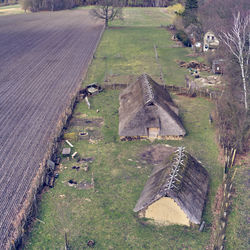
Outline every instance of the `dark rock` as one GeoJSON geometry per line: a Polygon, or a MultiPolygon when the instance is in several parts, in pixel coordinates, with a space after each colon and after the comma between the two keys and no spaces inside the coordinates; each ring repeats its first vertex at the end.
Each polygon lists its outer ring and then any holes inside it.
{"type": "Polygon", "coordinates": [[[95,241],[93,240],[89,240],[87,243],[88,246],[90,247],[94,247],[95,243],[95,241]]]}

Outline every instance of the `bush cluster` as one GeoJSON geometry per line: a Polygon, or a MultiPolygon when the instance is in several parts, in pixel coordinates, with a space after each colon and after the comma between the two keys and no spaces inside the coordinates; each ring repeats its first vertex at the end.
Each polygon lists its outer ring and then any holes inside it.
{"type": "Polygon", "coordinates": [[[186,33],[182,30],[178,30],[176,34],[177,39],[182,42],[184,46],[189,47],[191,47],[191,41],[186,33]]]}

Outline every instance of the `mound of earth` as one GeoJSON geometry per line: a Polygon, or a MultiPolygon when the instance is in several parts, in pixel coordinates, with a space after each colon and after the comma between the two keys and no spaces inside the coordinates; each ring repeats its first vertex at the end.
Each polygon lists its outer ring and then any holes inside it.
{"type": "Polygon", "coordinates": [[[176,147],[172,147],[168,145],[164,144],[159,144],[157,145],[153,145],[148,147],[140,154],[140,158],[142,161],[146,161],[149,164],[158,164],[163,163],[161,162],[173,153],[173,152],[177,150],[177,148],[176,147]]]}

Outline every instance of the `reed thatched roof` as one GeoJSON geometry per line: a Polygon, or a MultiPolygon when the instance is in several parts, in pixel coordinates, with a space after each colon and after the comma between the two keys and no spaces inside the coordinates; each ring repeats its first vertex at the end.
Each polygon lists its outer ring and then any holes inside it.
{"type": "Polygon", "coordinates": [[[119,136],[147,136],[147,128],[160,128],[159,136],[182,136],[186,133],[184,128],[178,115],[178,107],[176,106],[167,90],[163,86],[156,83],[151,77],[146,74],[144,74],[139,77],[135,83],[129,85],[120,95],[119,122],[119,136]]]}
{"type": "Polygon", "coordinates": [[[163,197],[170,197],[179,205],[192,223],[199,224],[201,221],[202,212],[204,207],[207,194],[209,180],[207,171],[188,153],[181,147],[164,161],[161,165],[155,167],[145,186],[137,203],[134,209],[134,212],[138,212],[145,209],[153,203],[163,197]]]}

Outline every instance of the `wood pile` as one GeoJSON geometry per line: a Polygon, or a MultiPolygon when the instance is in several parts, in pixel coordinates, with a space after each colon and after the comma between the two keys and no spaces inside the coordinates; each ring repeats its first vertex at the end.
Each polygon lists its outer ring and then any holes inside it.
{"type": "Polygon", "coordinates": [[[195,69],[201,71],[207,71],[209,72],[211,70],[210,67],[209,68],[206,64],[195,61],[186,62],[182,61],[179,61],[177,62],[180,67],[184,67],[188,69],[195,69]]]}

